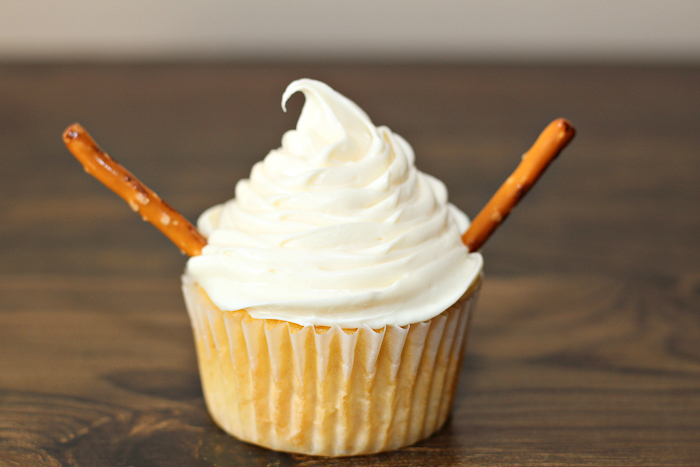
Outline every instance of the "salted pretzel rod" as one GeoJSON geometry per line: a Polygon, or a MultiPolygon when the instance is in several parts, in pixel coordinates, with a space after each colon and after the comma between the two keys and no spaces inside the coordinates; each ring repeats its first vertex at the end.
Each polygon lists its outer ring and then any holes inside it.
{"type": "Polygon", "coordinates": [[[87,172],[105,185],[126,201],[133,210],[141,214],[142,218],[150,222],[164,234],[184,253],[190,256],[200,255],[202,248],[207,244],[206,240],[193,225],[123,167],[102,150],[83,127],[76,123],[67,128],[63,134],[63,140],[69,150],[82,164],[87,172]]]}
{"type": "Polygon", "coordinates": [[[463,243],[467,246],[470,252],[477,251],[505,219],[513,208],[524,196],[539,178],[547,167],[573,138],[576,132],[571,122],[565,119],[557,119],[550,123],[540,135],[532,147],[523,155],[522,160],[516,169],[498,190],[476,217],[462,238],[463,243]]]}

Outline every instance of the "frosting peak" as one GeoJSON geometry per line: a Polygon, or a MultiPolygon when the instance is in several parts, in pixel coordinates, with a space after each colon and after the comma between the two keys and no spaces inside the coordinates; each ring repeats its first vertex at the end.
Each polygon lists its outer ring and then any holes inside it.
{"type": "Polygon", "coordinates": [[[292,94],[300,91],[304,93],[306,101],[297,124],[296,131],[286,132],[282,141],[282,148],[295,156],[305,158],[310,157],[319,159],[319,164],[326,159],[328,164],[334,161],[356,161],[368,151],[370,144],[377,138],[377,130],[367,115],[353,102],[336,92],[324,83],[307,79],[301,79],[291,83],[284,92],[282,100],[282,108],[286,113],[286,103],[292,94]]]}
{"type": "Polygon", "coordinates": [[[412,146],[385,126],[376,127],[356,104],[323,83],[308,79],[293,81],[283,95],[282,108],[293,93],[303,91],[306,100],[295,130],[284,133],[281,146],[252,168],[250,179],[237,182],[234,199],[204,211],[197,226],[209,240],[201,255],[188,260],[188,271],[222,310],[246,309],[254,318],[275,318],[302,324],[381,327],[388,324],[403,325],[432,318],[452,305],[466,290],[481,269],[481,255],[469,253],[459,238],[469,225],[465,215],[447,201],[447,192],[442,182],[415,169],[412,146]]]}

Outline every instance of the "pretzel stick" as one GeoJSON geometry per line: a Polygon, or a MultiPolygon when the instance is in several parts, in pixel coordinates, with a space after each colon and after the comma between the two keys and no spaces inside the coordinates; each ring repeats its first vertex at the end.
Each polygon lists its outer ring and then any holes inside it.
{"type": "Polygon", "coordinates": [[[70,152],[82,163],[86,172],[92,175],[126,201],[133,210],[141,214],[142,218],[150,222],[164,234],[184,253],[190,256],[200,255],[202,248],[206,245],[207,241],[193,225],[123,167],[102,150],[80,124],[76,123],[67,128],[63,134],[63,140],[70,152]]]}
{"type": "Polygon", "coordinates": [[[513,208],[524,196],[539,178],[548,166],[572,139],[576,133],[572,124],[567,119],[557,119],[550,123],[540,135],[534,144],[523,156],[521,162],[513,173],[498,190],[472,222],[469,228],[462,238],[463,243],[467,246],[470,252],[477,251],[505,219],[513,208]]]}

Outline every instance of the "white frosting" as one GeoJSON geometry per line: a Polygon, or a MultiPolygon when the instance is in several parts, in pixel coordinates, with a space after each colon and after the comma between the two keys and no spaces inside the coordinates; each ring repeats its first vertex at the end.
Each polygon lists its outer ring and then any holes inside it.
{"type": "Polygon", "coordinates": [[[282,107],[294,92],[303,91],[306,100],[295,130],[285,132],[281,145],[253,167],[250,178],[237,182],[234,199],[203,212],[197,226],[209,240],[201,255],[188,260],[187,270],[221,310],[246,309],[253,318],[274,318],[302,324],[381,327],[388,324],[403,325],[430,319],[456,302],[482,270],[482,256],[477,253],[469,254],[460,237],[469,225],[466,216],[448,201],[444,183],[415,169],[412,146],[384,126],[376,127],[358,106],[323,83],[307,79],[293,81],[283,94],[282,107]]]}

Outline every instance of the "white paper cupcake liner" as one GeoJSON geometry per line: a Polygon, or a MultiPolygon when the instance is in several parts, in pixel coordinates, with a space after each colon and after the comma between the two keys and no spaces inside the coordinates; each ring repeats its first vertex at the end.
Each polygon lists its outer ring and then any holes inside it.
{"type": "Polygon", "coordinates": [[[211,416],[221,428],[239,439],[276,450],[323,456],[344,456],[375,453],[409,445],[434,433],[444,424],[451,410],[462,360],[466,347],[468,327],[478,292],[478,282],[453,306],[429,321],[402,326],[390,325],[376,331],[366,326],[346,331],[339,327],[301,326],[283,321],[254,319],[244,311],[221,311],[195,282],[184,276],[183,291],[193,328],[205,400],[211,416]]]}

